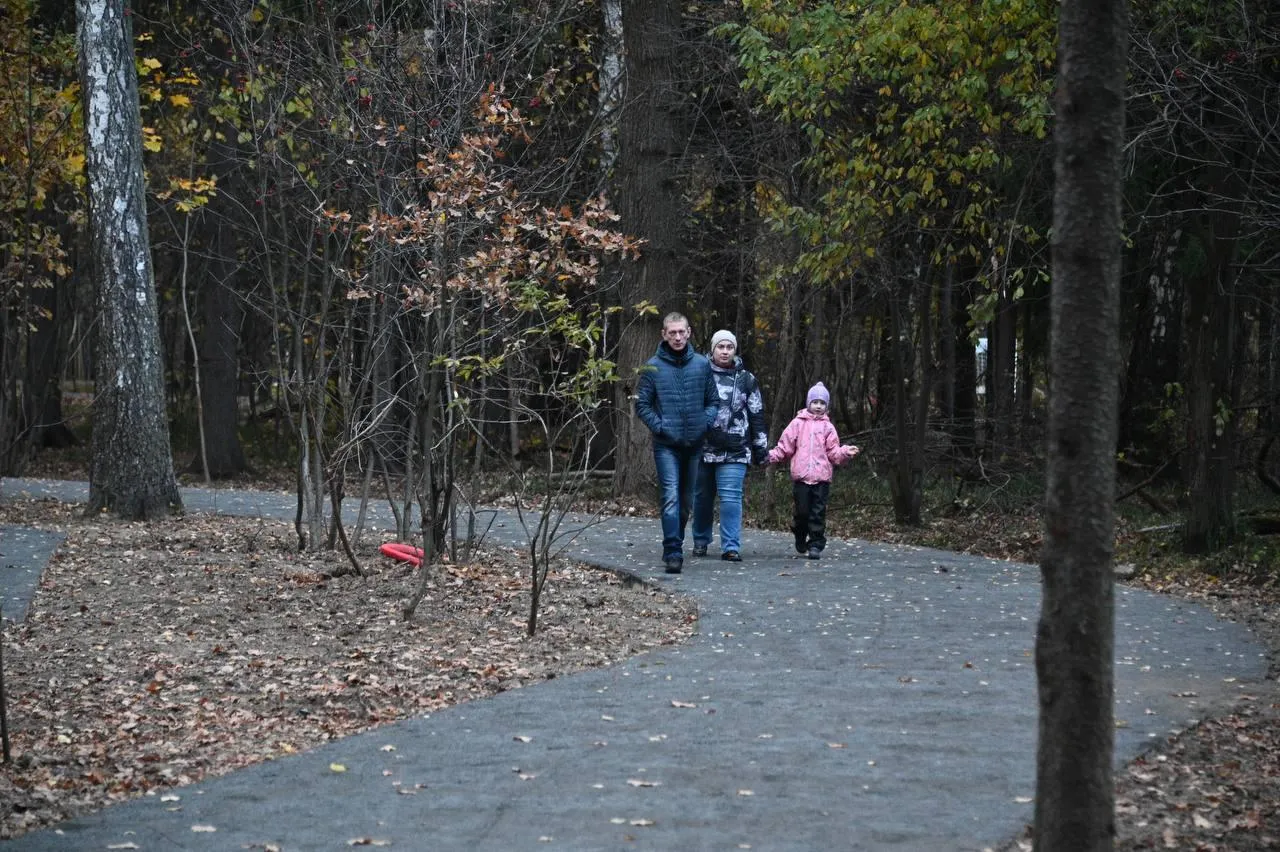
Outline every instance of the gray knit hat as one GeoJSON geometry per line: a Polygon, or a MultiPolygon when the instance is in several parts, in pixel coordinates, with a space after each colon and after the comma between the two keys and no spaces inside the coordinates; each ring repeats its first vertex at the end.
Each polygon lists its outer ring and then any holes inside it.
{"type": "Polygon", "coordinates": [[[728,341],[733,344],[736,352],[737,346],[737,340],[735,335],[730,331],[722,329],[715,332],[712,336],[710,346],[713,350],[718,343],[722,341],[728,341]]]}

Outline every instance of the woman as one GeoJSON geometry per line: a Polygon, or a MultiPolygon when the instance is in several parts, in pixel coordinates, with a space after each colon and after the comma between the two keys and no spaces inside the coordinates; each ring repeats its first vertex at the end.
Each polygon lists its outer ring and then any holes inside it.
{"type": "Polygon", "coordinates": [[[768,439],[761,392],[755,376],[744,368],[737,354],[736,336],[728,330],[719,330],[711,338],[711,370],[719,398],[719,409],[705,437],[695,492],[692,531],[695,556],[704,556],[712,539],[713,504],[718,494],[720,502],[721,559],[740,563],[743,483],[749,464],[763,464],[767,456],[768,439]]]}

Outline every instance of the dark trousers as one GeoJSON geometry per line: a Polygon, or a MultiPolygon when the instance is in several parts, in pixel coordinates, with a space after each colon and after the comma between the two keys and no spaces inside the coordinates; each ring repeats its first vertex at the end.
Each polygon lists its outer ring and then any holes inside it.
{"type": "Polygon", "coordinates": [[[814,548],[820,551],[826,547],[825,518],[830,489],[830,482],[811,484],[800,481],[793,481],[794,514],[793,527],[797,549],[814,548]]]}

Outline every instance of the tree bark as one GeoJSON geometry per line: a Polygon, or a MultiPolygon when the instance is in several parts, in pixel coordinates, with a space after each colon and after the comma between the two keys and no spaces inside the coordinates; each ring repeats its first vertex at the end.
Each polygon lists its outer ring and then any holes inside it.
{"type": "Polygon", "coordinates": [[[1202,215],[1206,221],[1199,236],[1206,256],[1206,268],[1192,275],[1186,289],[1186,334],[1188,351],[1186,384],[1188,412],[1187,443],[1190,507],[1183,530],[1182,550],[1192,555],[1213,552],[1231,542],[1235,534],[1234,497],[1234,473],[1238,386],[1234,381],[1237,325],[1236,281],[1233,266],[1240,217],[1209,210],[1202,215]]]}
{"type": "MultiPolygon", "coordinates": [[[[208,278],[203,287],[203,340],[199,353],[203,399],[201,414],[203,418],[209,476],[216,479],[230,477],[246,471],[247,464],[238,433],[239,341],[243,310],[235,284],[239,268],[235,236],[228,221],[215,218],[208,278]]],[[[196,467],[202,466],[197,458],[196,467]]]]}
{"type": "Polygon", "coordinates": [[[163,384],[163,365],[159,346],[158,313],[146,219],[139,106],[131,27],[123,5],[102,0],[76,0],[82,90],[86,132],[90,247],[97,297],[96,396],[94,406],[89,512],[107,511],[129,520],[158,517],[183,508],[173,468],[163,384]]]}
{"type": "Polygon", "coordinates": [[[640,261],[623,265],[618,300],[625,312],[645,300],[656,306],[659,314],[623,322],[617,360],[620,380],[615,406],[618,418],[614,493],[633,495],[645,493],[652,481],[651,440],[647,430],[636,419],[633,408],[637,371],[654,352],[660,340],[661,317],[671,310],[685,310],[678,283],[681,261],[680,236],[683,208],[676,168],[680,153],[682,101],[675,82],[680,43],[681,6],[674,0],[625,0],[622,11],[625,61],[625,94],[620,123],[617,198],[623,231],[646,240],[640,261]]]}
{"type": "Polygon", "coordinates": [[[1036,645],[1039,715],[1034,843],[1039,852],[1089,852],[1113,849],[1115,835],[1112,766],[1114,747],[1114,506],[1118,400],[1122,161],[1128,11],[1123,0],[1063,0],[1060,6],[1052,262],[1049,449],[1042,572],[1043,600],[1036,645]]]}

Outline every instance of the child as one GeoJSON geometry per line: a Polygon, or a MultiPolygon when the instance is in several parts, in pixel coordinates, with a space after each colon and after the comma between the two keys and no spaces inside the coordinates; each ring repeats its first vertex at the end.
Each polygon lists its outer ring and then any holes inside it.
{"type": "Polygon", "coordinates": [[[777,463],[790,457],[790,474],[793,481],[795,546],[798,553],[806,554],[809,559],[817,560],[825,546],[825,516],[834,465],[852,458],[860,452],[858,446],[840,445],[837,430],[826,415],[830,397],[827,389],[820,381],[808,390],[806,408],[799,411],[783,432],[777,444],[768,454],[768,463],[777,463]]]}

